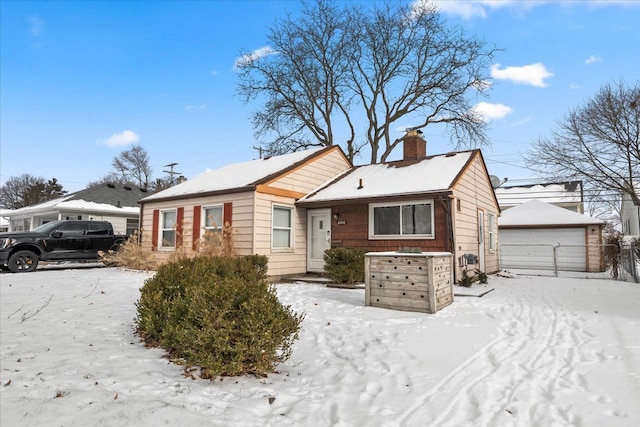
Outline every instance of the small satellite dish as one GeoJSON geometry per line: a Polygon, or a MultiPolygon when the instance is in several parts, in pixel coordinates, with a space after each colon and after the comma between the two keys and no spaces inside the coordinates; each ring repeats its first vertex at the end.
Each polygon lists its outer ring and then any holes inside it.
{"type": "Polygon", "coordinates": [[[501,184],[501,179],[498,177],[494,175],[490,175],[490,180],[493,188],[496,188],[500,186],[501,184]]]}

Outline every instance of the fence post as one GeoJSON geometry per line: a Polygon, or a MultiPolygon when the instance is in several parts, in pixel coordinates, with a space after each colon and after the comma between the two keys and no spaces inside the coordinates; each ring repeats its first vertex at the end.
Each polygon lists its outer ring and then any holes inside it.
{"type": "Polygon", "coordinates": [[[553,246],[553,255],[554,273],[557,278],[558,276],[558,272],[557,257],[557,253],[556,249],[561,245],[556,245],[558,246],[553,246]]]}

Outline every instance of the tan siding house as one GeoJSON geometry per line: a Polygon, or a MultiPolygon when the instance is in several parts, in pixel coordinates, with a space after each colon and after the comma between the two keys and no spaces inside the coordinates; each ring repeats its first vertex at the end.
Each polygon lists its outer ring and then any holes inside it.
{"type": "Polygon", "coordinates": [[[284,275],[306,273],[307,247],[307,214],[305,209],[296,206],[296,201],[311,191],[350,168],[351,164],[339,147],[333,146],[234,164],[212,171],[141,200],[141,220],[143,231],[143,243],[154,250],[160,260],[166,260],[178,251],[182,251],[187,255],[193,255],[198,251],[200,239],[207,230],[217,230],[227,223],[233,230],[234,248],[239,255],[256,254],[266,255],[269,259],[269,274],[274,278],[284,275]]]}

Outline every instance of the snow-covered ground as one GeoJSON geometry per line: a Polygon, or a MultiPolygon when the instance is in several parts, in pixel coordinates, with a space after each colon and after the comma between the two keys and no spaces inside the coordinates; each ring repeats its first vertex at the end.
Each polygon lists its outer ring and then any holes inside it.
{"type": "Polygon", "coordinates": [[[507,278],[490,276],[492,291],[482,297],[457,297],[454,304],[433,315],[364,307],[364,290],[335,289],[304,283],[278,285],[280,300],[307,315],[292,357],[268,378],[241,377],[219,379],[213,382],[185,375],[182,367],[170,363],[159,349],[146,349],[134,333],[135,300],[148,273],[124,271],[113,268],[39,270],[30,274],[0,274],[0,365],[0,426],[25,426],[527,426],[640,426],[640,284],[611,281],[523,277],[507,278]]]}

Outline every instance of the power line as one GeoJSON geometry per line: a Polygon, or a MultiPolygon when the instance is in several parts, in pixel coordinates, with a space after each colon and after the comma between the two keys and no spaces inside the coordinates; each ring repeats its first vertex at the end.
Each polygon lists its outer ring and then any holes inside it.
{"type": "Polygon", "coordinates": [[[163,166],[165,167],[169,167],[170,169],[169,171],[165,170],[163,170],[164,173],[168,173],[170,176],[170,182],[172,186],[174,183],[174,175],[181,175],[181,172],[178,172],[174,171],[174,168],[177,164],[179,164],[174,162],[163,166]]]}

